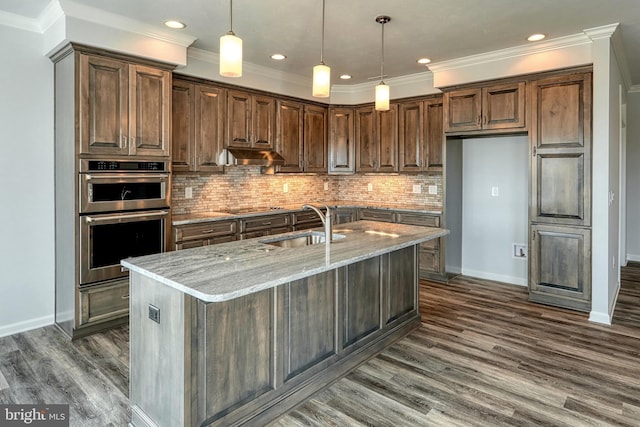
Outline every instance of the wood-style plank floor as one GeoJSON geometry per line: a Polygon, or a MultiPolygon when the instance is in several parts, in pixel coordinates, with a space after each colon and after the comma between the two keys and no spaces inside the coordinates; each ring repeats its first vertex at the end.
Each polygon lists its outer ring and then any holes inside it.
{"type": "MultiPolygon", "coordinates": [[[[270,427],[291,426],[541,426],[640,426],[640,263],[633,263],[623,270],[623,283],[611,327],[589,323],[587,314],[528,303],[525,288],[459,276],[447,284],[421,282],[422,327],[415,331],[292,411],[271,423],[270,427]]],[[[125,426],[130,418],[128,406],[128,330],[127,326],[71,342],[51,326],[0,339],[0,403],[70,403],[72,426],[125,426]]]]}

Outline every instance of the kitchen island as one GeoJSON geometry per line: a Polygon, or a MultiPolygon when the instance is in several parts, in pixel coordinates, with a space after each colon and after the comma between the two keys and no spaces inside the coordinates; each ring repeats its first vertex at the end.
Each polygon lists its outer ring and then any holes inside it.
{"type": "Polygon", "coordinates": [[[419,325],[417,252],[419,243],[449,234],[445,229],[370,221],[358,221],[333,229],[334,239],[329,245],[322,241],[323,231],[302,231],[123,260],[121,264],[130,270],[130,396],[133,426],[262,425],[293,407],[346,373],[419,325]]]}

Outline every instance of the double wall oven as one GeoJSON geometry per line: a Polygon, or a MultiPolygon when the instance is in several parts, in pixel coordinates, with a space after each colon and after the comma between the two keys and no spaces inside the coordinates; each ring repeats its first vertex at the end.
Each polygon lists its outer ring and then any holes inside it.
{"type": "Polygon", "coordinates": [[[120,260],[129,257],[162,252],[166,251],[169,222],[169,174],[166,161],[103,160],[93,160],[83,159],[80,164],[79,183],[80,278],[79,283],[81,288],[100,282],[116,279],[128,275],[120,266],[120,260]]]}

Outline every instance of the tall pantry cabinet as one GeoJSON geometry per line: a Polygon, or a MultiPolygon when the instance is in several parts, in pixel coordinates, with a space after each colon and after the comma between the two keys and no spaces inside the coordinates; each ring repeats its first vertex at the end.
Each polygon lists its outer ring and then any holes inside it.
{"type": "Polygon", "coordinates": [[[530,300],[589,312],[591,304],[591,157],[592,77],[590,73],[578,73],[532,81],[529,92],[531,120],[532,125],[530,129],[531,169],[530,236],[529,290],[530,300]]]}

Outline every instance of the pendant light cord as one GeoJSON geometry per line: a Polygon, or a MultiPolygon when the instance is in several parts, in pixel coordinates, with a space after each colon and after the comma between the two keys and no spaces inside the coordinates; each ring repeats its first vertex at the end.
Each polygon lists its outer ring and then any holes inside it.
{"type": "Polygon", "coordinates": [[[383,21],[382,24],[382,28],[381,35],[382,33],[381,40],[381,83],[384,83],[384,79],[383,81],[384,75],[384,29],[385,21],[383,21]]]}
{"type": "Polygon", "coordinates": [[[228,34],[235,35],[235,34],[233,31],[233,0],[230,0],[230,29],[228,33],[228,34]]]}
{"type": "Polygon", "coordinates": [[[324,65],[323,54],[324,50],[325,32],[325,0],[323,0],[322,19],[322,29],[321,50],[321,59],[320,63],[324,65]]]}

